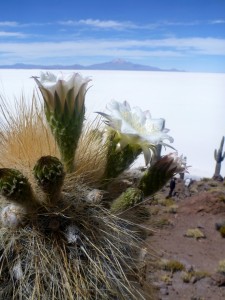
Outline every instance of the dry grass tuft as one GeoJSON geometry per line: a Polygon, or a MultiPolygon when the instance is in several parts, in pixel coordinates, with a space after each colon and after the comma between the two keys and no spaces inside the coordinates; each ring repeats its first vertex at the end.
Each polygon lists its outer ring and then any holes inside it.
{"type": "Polygon", "coordinates": [[[191,228],[193,229],[188,229],[184,236],[187,237],[191,238],[195,238],[197,240],[204,238],[206,238],[205,234],[198,228],[191,228]]]}
{"type": "Polygon", "coordinates": [[[0,250],[1,254],[0,267],[1,271],[0,298],[5,300],[18,299],[134,299],[144,299],[133,282],[128,281],[127,276],[135,276],[133,269],[135,265],[134,257],[138,242],[131,231],[125,228],[126,224],[117,220],[105,210],[97,206],[84,205],[75,203],[71,204],[70,196],[70,205],[61,209],[57,208],[54,212],[39,211],[36,218],[31,216],[25,227],[16,230],[3,228],[0,229],[0,250]]]}
{"type": "MultiPolygon", "coordinates": [[[[59,152],[57,146],[48,126],[46,123],[43,108],[37,94],[34,94],[31,102],[29,105],[23,95],[19,100],[15,100],[15,113],[8,107],[6,99],[2,96],[0,96],[0,110],[3,116],[0,125],[0,137],[1,141],[0,148],[0,156],[5,159],[0,160],[0,167],[16,168],[29,177],[29,172],[33,167],[38,159],[42,156],[51,155],[59,158],[59,152]]],[[[86,122],[84,129],[80,138],[75,158],[76,164],[76,170],[73,176],[76,177],[84,177],[86,182],[100,182],[102,178],[106,162],[106,145],[102,142],[102,138],[99,131],[100,123],[100,118],[97,119],[91,123],[86,122]]]]}
{"type": "Polygon", "coordinates": [[[31,169],[39,158],[44,155],[49,155],[58,156],[58,153],[56,145],[52,136],[43,117],[43,108],[40,104],[36,96],[34,95],[30,104],[27,103],[26,99],[22,96],[19,100],[15,100],[15,112],[12,112],[8,106],[7,108],[7,100],[1,97],[1,101],[0,108],[3,115],[3,120],[1,120],[1,140],[0,153],[4,160],[1,160],[1,167],[17,168],[21,171],[31,169]]]}

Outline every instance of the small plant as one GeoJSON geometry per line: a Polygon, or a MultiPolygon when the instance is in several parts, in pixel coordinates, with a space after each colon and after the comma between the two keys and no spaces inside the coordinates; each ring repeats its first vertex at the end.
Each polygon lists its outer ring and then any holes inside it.
{"type": "Polygon", "coordinates": [[[186,283],[190,283],[188,282],[192,281],[196,282],[202,279],[210,276],[211,275],[207,272],[203,271],[191,271],[189,272],[183,272],[181,278],[182,276],[182,280],[186,283]]]}
{"type": "Polygon", "coordinates": [[[225,194],[221,194],[220,196],[219,194],[219,199],[220,201],[225,202],[225,194]]]}
{"type": "Polygon", "coordinates": [[[162,275],[160,279],[162,279],[160,280],[164,282],[168,285],[171,285],[172,283],[172,276],[169,274],[165,274],[163,275],[162,275]]]}
{"type": "Polygon", "coordinates": [[[209,186],[213,187],[217,187],[218,185],[218,183],[213,181],[211,182],[209,182],[209,186]]]}
{"type": "Polygon", "coordinates": [[[192,276],[191,272],[182,272],[181,277],[184,283],[189,283],[191,280],[192,276]]]}
{"type": "Polygon", "coordinates": [[[170,206],[175,205],[175,201],[173,199],[169,198],[170,199],[162,198],[164,199],[160,199],[158,200],[158,204],[159,204],[163,206],[169,207],[170,206]]]}
{"type": "Polygon", "coordinates": [[[185,237],[194,238],[197,240],[202,238],[206,238],[205,234],[198,228],[193,228],[195,229],[188,229],[185,235],[185,237]]]}
{"type": "Polygon", "coordinates": [[[222,237],[225,238],[225,226],[222,226],[219,231],[222,237]]]}
{"type": "Polygon", "coordinates": [[[202,181],[207,182],[211,179],[209,178],[204,177],[203,176],[202,181]]]}
{"type": "Polygon", "coordinates": [[[225,275],[225,259],[220,261],[219,260],[219,265],[217,270],[220,274],[221,273],[225,275]]]}
{"type": "Polygon", "coordinates": [[[155,220],[153,224],[153,225],[155,228],[159,228],[160,229],[165,227],[171,225],[171,222],[166,218],[160,218],[162,219],[155,220]]]}
{"type": "Polygon", "coordinates": [[[178,205],[174,204],[175,205],[168,206],[166,210],[168,213],[175,214],[177,213],[178,205]]]}
{"type": "Polygon", "coordinates": [[[220,233],[222,238],[225,238],[225,220],[224,222],[218,223],[215,224],[216,231],[217,229],[220,233]]]}
{"type": "Polygon", "coordinates": [[[185,270],[185,266],[181,263],[179,261],[173,260],[165,260],[167,259],[160,261],[161,268],[166,271],[169,271],[173,273],[183,271],[185,270]]]}

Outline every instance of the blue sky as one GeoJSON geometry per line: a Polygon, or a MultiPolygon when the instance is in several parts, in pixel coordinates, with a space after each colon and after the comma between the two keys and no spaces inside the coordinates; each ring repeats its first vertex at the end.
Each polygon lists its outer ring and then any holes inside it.
{"type": "Polygon", "coordinates": [[[149,65],[164,68],[176,68],[188,71],[209,72],[225,72],[225,0],[123,0],[106,1],[102,0],[88,0],[84,1],[72,0],[41,0],[37,1],[27,0],[8,0],[0,2],[0,65],[19,63],[46,64],[73,64],[77,63],[86,65],[113,60],[119,58],[136,63],[149,65]]]}

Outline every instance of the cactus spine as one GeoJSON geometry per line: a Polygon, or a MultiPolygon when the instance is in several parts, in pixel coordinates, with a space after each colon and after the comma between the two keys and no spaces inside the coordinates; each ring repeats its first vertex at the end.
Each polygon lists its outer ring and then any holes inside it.
{"type": "Polygon", "coordinates": [[[220,175],[221,165],[221,164],[225,157],[225,152],[223,153],[222,154],[223,150],[224,142],[224,137],[223,135],[220,145],[220,147],[217,152],[216,148],[214,152],[214,157],[216,161],[215,174],[214,172],[213,179],[221,181],[223,180],[222,176],[220,175]]]}

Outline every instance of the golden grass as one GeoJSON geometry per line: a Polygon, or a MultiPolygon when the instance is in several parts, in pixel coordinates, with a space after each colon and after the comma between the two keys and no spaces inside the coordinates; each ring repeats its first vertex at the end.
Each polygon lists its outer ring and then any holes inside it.
{"type": "MultiPolygon", "coordinates": [[[[1,159],[0,164],[1,167],[16,168],[28,176],[29,170],[31,170],[37,161],[41,156],[50,155],[60,158],[58,149],[54,139],[46,123],[43,108],[37,94],[34,94],[29,105],[23,95],[19,100],[15,100],[15,112],[13,113],[7,104],[7,100],[2,96],[0,96],[0,110],[3,116],[3,119],[0,124],[0,155],[1,159]]],[[[104,172],[106,161],[106,145],[102,143],[98,129],[100,125],[100,120],[98,117],[96,120],[90,123],[86,122],[81,136],[79,142],[75,158],[75,162],[76,168],[74,176],[85,177],[86,182],[99,182],[102,178],[104,172]]]]}
{"type": "Polygon", "coordinates": [[[15,112],[12,112],[6,103],[7,103],[6,99],[1,97],[0,109],[4,116],[1,122],[1,138],[0,153],[2,158],[0,163],[2,167],[6,167],[22,169],[31,169],[39,158],[44,155],[49,155],[58,156],[58,153],[56,145],[52,136],[43,117],[43,108],[35,95],[34,95],[30,104],[29,105],[23,95],[19,100],[15,100],[15,112]]]}

